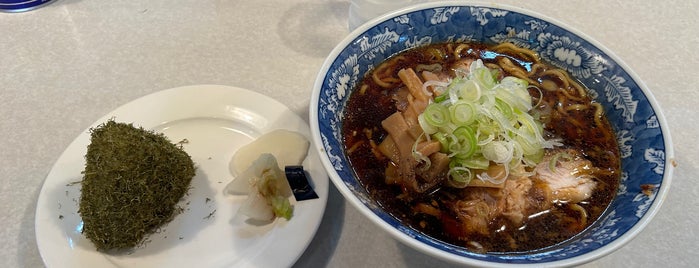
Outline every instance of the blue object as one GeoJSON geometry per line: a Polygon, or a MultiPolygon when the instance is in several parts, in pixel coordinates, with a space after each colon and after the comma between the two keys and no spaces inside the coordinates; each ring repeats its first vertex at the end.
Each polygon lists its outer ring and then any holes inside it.
{"type": "Polygon", "coordinates": [[[300,201],[319,198],[309,183],[309,181],[307,178],[306,173],[302,166],[285,166],[285,174],[293,193],[296,200],[300,201]]]}
{"type": "Polygon", "coordinates": [[[35,9],[43,6],[55,1],[56,0],[0,0],[0,11],[7,12],[23,12],[35,9]]]}
{"type": "Polygon", "coordinates": [[[445,2],[441,4],[427,4],[394,12],[390,15],[361,26],[350,34],[356,38],[347,39],[331,52],[315,84],[313,104],[317,104],[317,122],[311,123],[318,126],[320,146],[328,163],[329,173],[336,172],[338,176],[332,180],[340,188],[345,188],[358,200],[377,217],[400,232],[401,240],[422,243],[441,251],[490,264],[580,264],[601,256],[592,253],[604,247],[607,253],[620,247],[642,230],[658,209],[668,190],[672,170],[671,161],[673,156],[670,137],[663,115],[649,90],[625,64],[607,49],[589,37],[558,22],[528,11],[500,5],[460,5],[456,2],[445,2]],[[342,119],[346,101],[365,73],[390,56],[410,48],[429,44],[455,41],[464,42],[495,43],[509,42],[536,51],[543,60],[567,71],[590,89],[589,94],[602,105],[616,133],[621,152],[622,172],[619,190],[609,209],[594,225],[568,242],[533,253],[519,254],[482,254],[469,251],[464,248],[437,240],[405,225],[382,209],[367,193],[357,179],[344,153],[342,131],[342,119]]]}

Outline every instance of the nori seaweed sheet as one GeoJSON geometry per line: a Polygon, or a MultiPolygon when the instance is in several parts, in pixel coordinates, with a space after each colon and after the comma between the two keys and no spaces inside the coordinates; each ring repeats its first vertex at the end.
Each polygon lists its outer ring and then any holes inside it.
{"type": "Polygon", "coordinates": [[[83,234],[92,241],[99,251],[107,251],[127,249],[137,246],[143,242],[147,236],[172,219],[182,210],[176,205],[186,193],[195,174],[195,166],[189,155],[179,146],[172,143],[163,134],[134,127],[132,124],[118,123],[111,120],[91,130],[91,141],[87,148],[85,168],[83,174],[79,211],[83,221],[83,234]]]}

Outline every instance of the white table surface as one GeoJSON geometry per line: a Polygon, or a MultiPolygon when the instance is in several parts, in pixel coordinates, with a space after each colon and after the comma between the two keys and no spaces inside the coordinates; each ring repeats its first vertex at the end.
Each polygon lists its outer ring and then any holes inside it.
{"type": "MultiPolygon", "coordinates": [[[[34,229],[34,214],[42,182],[56,160],[69,143],[96,120],[119,106],[144,95],[164,89],[195,84],[221,84],[256,90],[282,102],[304,118],[308,117],[309,98],[316,75],[327,54],[347,34],[348,0],[259,0],[255,1],[191,0],[105,1],[60,0],[35,11],[18,14],[0,14],[0,201],[0,267],[42,267],[34,229]]],[[[695,163],[699,162],[699,20],[699,1],[610,1],[602,0],[568,1],[539,0],[519,1],[502,0],[494,2],[524,7],[554,18],[586,33],[613,51],[635,71],[649,87],[663,109],[671,130],[677,163],[669,195],[656,217],[639,236],[619,250],[584,267],[695,267],[699,260],[695,245],[699,237],[699,170],[695,163]]],[[[364,218],[331,186],[327,209],[319,230],[307,250],[296,263],[297,267],[437,267],[449,265],[399,243],[364,218]]]]}

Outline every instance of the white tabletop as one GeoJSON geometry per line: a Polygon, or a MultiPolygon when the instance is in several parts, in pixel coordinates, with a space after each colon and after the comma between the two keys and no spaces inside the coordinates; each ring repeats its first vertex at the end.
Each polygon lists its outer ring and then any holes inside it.
{"type": "MultiPolygon", "coordinates": [[[[272,0],[238,1],[187,0],[111,1],[60,0],[34,11],[18,14],[0,14],[0,212],[0,267],[43,267],[37,246],[34,228],[34,214],[42,182],[56,160],[69,143],[96,120],[121,105],[152,92],[185,85],[202,84],[230,85],[257,91],[283,102],[302,117],[307,119],[310,94],[317,73],[328,52],[347,34],[348,0],[272,0]]],[[[699,28],[697,1],[612,1],[598,0],[574,1],[535,0],[527,1],[499,0],[494,2],[527,8],[556,19],[586,33],[613,51],[634,70],[649,87],[663,109],[671,130],[678,163],[668,198],[655,218],[638,237],[619,250],[584,267],[690,267],[699,263],[695,242],[699,237],[699,185],[697,181],[699,154],[699,28]]],[[[316,236],[295,266],[366,267],[437,267],[449,265],[399,243],[363,217],[331,186],[326,212],[316,236]]]]}

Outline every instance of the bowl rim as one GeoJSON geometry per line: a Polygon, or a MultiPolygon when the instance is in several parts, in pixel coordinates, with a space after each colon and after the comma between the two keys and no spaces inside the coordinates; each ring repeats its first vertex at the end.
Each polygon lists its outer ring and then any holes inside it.
{"type": "Polygon", "coordinates": [[[309,109],[309,118],[314,149],[321,155],[321,161],[331,180],[343,197],[372,222],[388,233],[395,239],[419,251],[440,259],[459,264],[474,265],[481,267],[501,267],[506,266],[529,267],[555,267],[580,265],[603,257],[615,251],[628,243],[640,233],[656,215],[667,196],[671,183],[675,159],[669,127],[666,119],[656,99],[645,83],[640,78],[627,64],[612,51],[592,37],[573,27],[556,19],[535,11],[506,4],[469,0],[438,1],[415,4],[386,13],[370,20],[354,29],[334,47],[322,64],[313,86],[309,109]],[[320,96],[320,91],[325,79],[325,75],[342,50],[365,32],[384,21],[406,14],[417,11],[448,6],[495,8],[515,12],[548,22],[578,36],[607,55],[611,59],[632,78],[646,98],[657,117],[665,149],[665,168],[660,186],[651,205],[643,216],[624,234],[595,250],[570,258],[547,262],[524,264],[516,264],[500,262],[491,262],[474,259],[454,254],[426,245],[395,228],[383,220],[357,198],[344,183],[333,167],[324,149],[319,126],[318,103],[320,96]]]}

